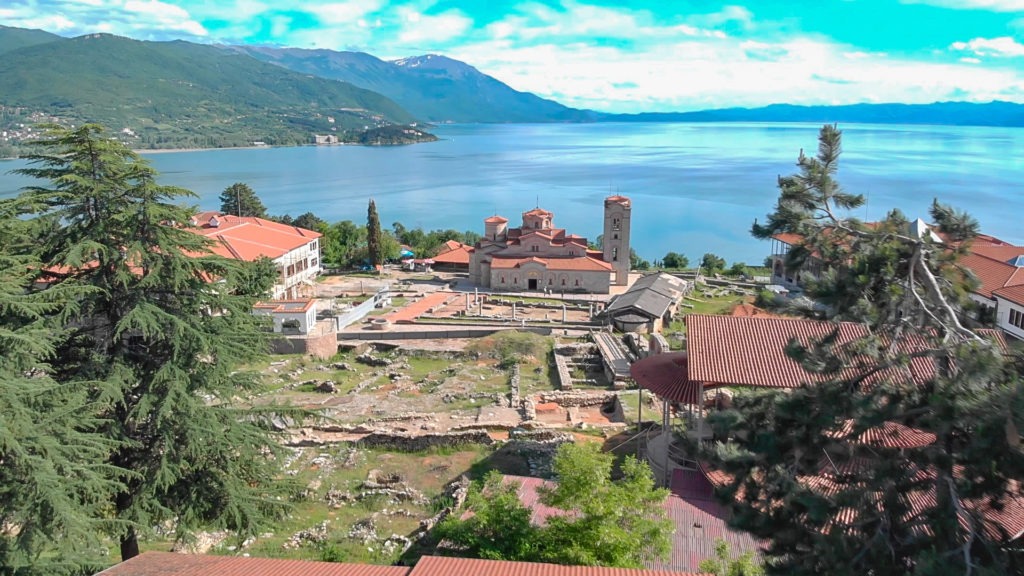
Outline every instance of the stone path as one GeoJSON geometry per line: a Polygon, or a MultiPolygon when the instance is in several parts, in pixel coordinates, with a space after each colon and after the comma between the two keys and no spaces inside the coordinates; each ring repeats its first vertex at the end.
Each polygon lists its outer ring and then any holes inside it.
{"type": "Polygon", "coordinates": [[[411,323],[418,317],[432,308],[439,305],[445,304],[452,294],[445,292],[435,292],[425,296],[416,302],[411,303],[383,317],[393,324],[404,323],[411,323]]]}

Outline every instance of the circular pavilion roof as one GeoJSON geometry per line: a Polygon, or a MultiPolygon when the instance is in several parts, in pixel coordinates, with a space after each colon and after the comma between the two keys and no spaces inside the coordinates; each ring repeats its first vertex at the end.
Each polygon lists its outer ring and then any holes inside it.
{"type": "Polygon", "coordinates": [[[701,388],[699,382],[690,381],[687,374],[687,352],[674,352],[655,355],[636,362],[630,367],[630,373],[640,388],[646,389],[665,399],[687,404],[699,404],[701,388]]]}

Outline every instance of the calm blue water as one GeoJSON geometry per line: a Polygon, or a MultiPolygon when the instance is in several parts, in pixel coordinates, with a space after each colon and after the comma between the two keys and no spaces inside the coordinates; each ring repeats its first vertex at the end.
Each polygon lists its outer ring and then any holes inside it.
{"type": "MultiPolygon", "coordinates": [[[[556,225],[592,239],[601,233],[602,198],[614,192],[633,198],[633,247],[650,261],[674,250],[688,255],[692,261],[711,251],[731,261],[762,262],[769,245],[749,237],[750,224],[771,210],[777,197],[776,176],[793,173],[800,148],[814,152],[819,124],[709,124],[653,123],[648,124],[512,125],[456,125],[437,127],[441,142],[388,148],[346,146],[204,151],[148,155],[163,182],[196,191],[200,208],[217,208],[219,192],[234,182],[246,182],[258,193],[272,214],[313,212],[330,221],[346,219],[364,223],[368,198],[375,198],[384,226],[398,220],[408,227],[472,229],[482,233],[484,218],[497,213],[518,224],[520,213],[539,205],[554,212],[556,225]]],[[[845,125],[839,178],[848,191],[866,194],[870,203],[855,215],[873,220],[896,206],[912,217],[925,216],[933,197],[970,212],[980,221],[985,232],[1024,244],[1024,129],[965,127],[845,125]]],[[[20,161],[0,162],[0,197],[11,197],[27,180],[6,173],[23,165],[20,161]]]]}

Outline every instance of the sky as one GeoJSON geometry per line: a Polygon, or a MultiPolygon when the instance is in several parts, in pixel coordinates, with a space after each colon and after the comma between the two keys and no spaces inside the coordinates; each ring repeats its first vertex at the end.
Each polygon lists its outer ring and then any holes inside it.
{"type": "Polygon", "coordinates": [[[108,32],[142,40],[186,39],[193,42],[267,45],[361,51],[387,60],[429,53],[442,54],[470,64],[512,86],[570,106],[610,112],[681,111],[739,106],[754,107],[773,103],[836,104],[893,102],[922,103],[951,100],[1024,102],[1024,0],[476,0],[338,0],[4,0],[0,5],[0,25],[48,30],[63,36],[108,32]]]}

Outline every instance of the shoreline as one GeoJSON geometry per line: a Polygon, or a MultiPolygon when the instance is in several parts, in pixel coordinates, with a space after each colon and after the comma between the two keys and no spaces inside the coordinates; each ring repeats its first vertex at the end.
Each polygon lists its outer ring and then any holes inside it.
{"type": "Polygon", "coordinates": [[[153,149],[132,149],[132,151],[140,155],[168,153],[197,152],[219,150],[242,150],[265,149],[269,149],[281,147],[297,147],[295,146],[282,146],[259,145],[255,146],[216,147],[186,148],[175,148],[153,149]]]}

